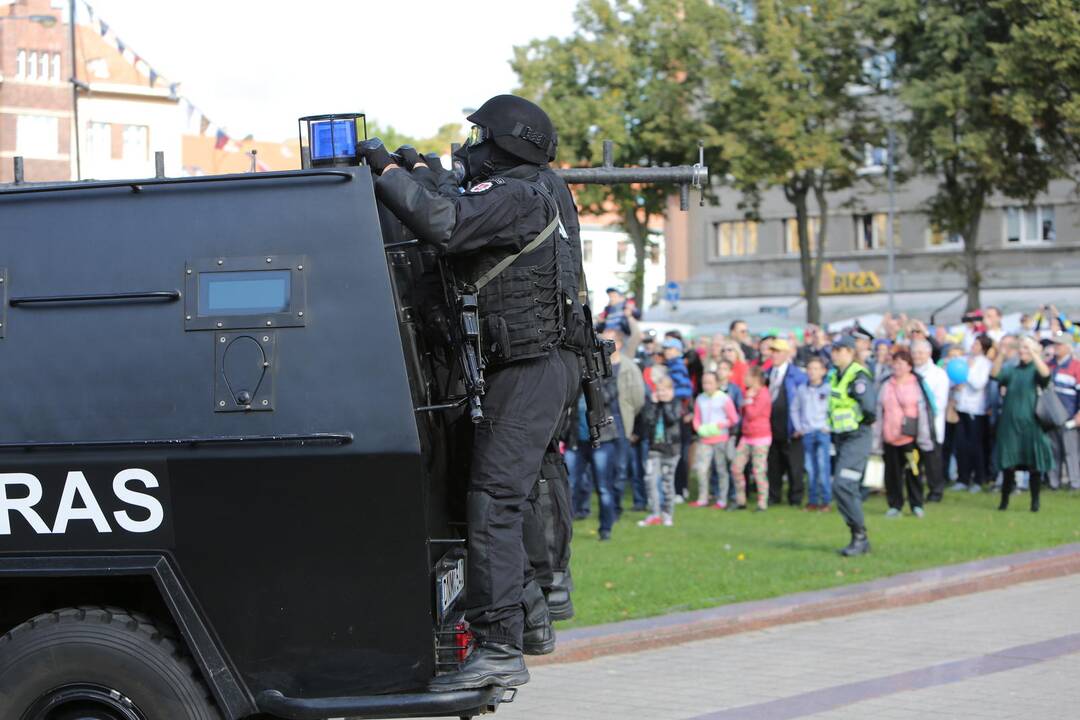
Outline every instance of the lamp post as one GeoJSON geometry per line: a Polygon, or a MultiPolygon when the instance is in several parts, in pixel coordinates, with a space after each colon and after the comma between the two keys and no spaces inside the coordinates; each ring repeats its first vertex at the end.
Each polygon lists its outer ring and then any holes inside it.
{"type": "Polygon", "coordinates": [[[76,180],[81,180],[81,158],[78,101],[79,83],[77,73],[76,46],[76,0],[69,0],[69,46],[71,58],[71,76],[73,111],[73,145],[75,157],[76,175],[76,180]]]}

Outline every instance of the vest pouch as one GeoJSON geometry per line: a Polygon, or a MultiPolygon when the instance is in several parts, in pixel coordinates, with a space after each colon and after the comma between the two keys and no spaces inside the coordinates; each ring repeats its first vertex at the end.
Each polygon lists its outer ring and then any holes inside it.
{"type": "Polygon", "coordinates": [[[492,314],[485,317],[483,331],[485,357],[491,363],[507,362],[511,357],[511,347],[509,331],[506,321],[499,315],[492,314]]]}

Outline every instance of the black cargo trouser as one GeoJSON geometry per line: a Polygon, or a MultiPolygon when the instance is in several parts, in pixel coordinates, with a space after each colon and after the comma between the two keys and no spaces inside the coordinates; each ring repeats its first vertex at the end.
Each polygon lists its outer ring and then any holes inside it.
{"type": "Polygon", "coordinates": [[[779,505],[782,498],[783,478],[786,473],[789,481],[788,501],[791,506],[801,506],[804,494],[804,472],[805,458],[802,438],[778,438],[774,434],[774,440],[769,449],[767,472],[769,487],[769,505],[779,505]]]}
{"type": "Polygon", "coordinates": [[[944,452],[942,446],[936,444],[932,451],[922,453],[922,466],[927,485],[927,500],[931,502],[937,502],[942,499],[946,482],[943,461],[944,452]]]}
{"type": "Polygon", "coordinates": [[[526,555],[523,540],[523,510],[537,481],[545,451],[561,418],[566,384],[566,366],[555,351],[542,357],[515,362],[490,372],[487,377],[487,390],[483,400],[485,419],[475,429],[467,499],[468,541],[468,596],[466,616],[481,641],[511,644],[521,648],[523,627],[523,580],[526,570],[526,555]]]}
{"type": "MultiPolygon", "coordinates": [[[[558,426],[548,444],[537,480],[524,511],[524,541],[528,560],[524,583],[534,580],[546,591],[552,588],[556,573],[565,573],[569,566],[573,519],[568,471],[559,448],[559,430],[558,426]]],[[[566,368],[565,403],[559,418],[563,419],[572,405],[576,404],[580,389],[581,369],[579,357],[571,351],[565,349],[558,352],[566,368]]]]}

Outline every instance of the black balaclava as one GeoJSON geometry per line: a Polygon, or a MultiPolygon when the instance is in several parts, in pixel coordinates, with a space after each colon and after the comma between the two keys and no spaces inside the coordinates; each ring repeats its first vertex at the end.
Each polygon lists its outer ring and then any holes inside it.
{"type": "Polygon", "coordinates": [[[467,144],[458,149],[454,157],[463,163],[465,173],[464,180],[471,182],[476,182],[509,170],[527,162],[497,146],[494,142],[489,140],[478,144],[467,144]]]}

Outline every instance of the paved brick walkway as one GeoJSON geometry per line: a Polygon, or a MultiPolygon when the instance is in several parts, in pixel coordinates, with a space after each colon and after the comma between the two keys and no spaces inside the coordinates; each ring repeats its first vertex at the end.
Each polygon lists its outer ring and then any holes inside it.
{"type": "Polygon", "coordinates": [[[532,683],[522,688],[517,701],[500,709],[496,718],[611,720],[617,719],[772,720],[807,717],[816,720],[909,720],[1007,718],[1080,718],[1080,575],[1070,575],[926,604],[790,625],[637,653],[534,668],[532,683]]]}

